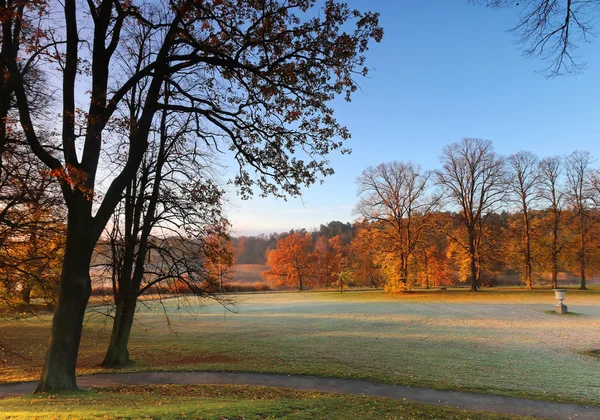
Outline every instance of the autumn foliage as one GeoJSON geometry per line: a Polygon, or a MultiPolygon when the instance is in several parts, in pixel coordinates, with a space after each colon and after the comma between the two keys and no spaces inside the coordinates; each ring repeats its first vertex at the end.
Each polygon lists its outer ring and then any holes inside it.
{"type": "Polygon", "coordinates": [[[276,248],[269,253],[267,261],[271,269],[262,273],[263,277],[275,286],[284,286],[295,287],[301,290],[315,283],[314,263],[315,259],[311,253],[312,245],[311,234],[298,232],[290,235],[279,241],[276,248]]]}
{"type": "Polygon", "coordinates": [[[353,224],[334,221],[310,233],[304,231],[249,238],[238,241],[239,246],[259,241],[262,251],[266,248],[271,269],[262,274],[274,286],[283,285],[303,288],[312,285],[323,289],[341,286],[382,287],[390,293],[404,292],[415,287],[431,288],[468,284],[473,291],[485,286],[523,284],[528,288],[547,286],[557,287],[561,281],[578,282],[583,290],[588,280],[600,274],[600,171],[592,166],[594,161],[588,152],[577,151],[566,157],[549,157],[540,159],[532,153],[521,151],[506,158],[495,153],[492,142],[479,139],[463,139],[444,148],[441,170],[429,172],[412,163],[392,162],[365,169],[358,179],[359,200],[355,212],[359,217],[353,224]]]}

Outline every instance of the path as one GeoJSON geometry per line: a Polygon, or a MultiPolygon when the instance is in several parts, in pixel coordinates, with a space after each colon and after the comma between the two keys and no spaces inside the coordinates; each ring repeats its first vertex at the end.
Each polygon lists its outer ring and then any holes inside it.
{"type": "MultiPolygon", "coordinates": [[[[461,409],[476,410],[519,415],[526,415],[559,420],[577,419],[584,420],[600,420],[600,407],[539,401],[493,395],[454,391],[445,391],[372,382],[364,380],[322,378],[318,377],[251,373],[201,372],[139,372],[137,373],[107,373],[78,377],[78,386],[83,387],[101,387],[127,385],[166,384],[228,384],[279,387],[292,389],[402,399],[436,405],[456,407],[461,409]]],[[[0,398],[31,393],[35,386],[35,382],[0,384],[0,398]]]]}

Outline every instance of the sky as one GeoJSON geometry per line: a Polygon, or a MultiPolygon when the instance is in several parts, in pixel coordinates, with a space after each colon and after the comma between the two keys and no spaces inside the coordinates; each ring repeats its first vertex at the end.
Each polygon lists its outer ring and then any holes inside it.
{"type": "Polygon", "coordinates": [[[492,140],[498,154],[508,155],[521,150],[529,150],[541,156],[566,155],[576,150],[586,150],[599,158],[600,119],[598,115],[600,100],[600,39],[580,46],[577,53],[588,65],[582,74],[548,78],[538,72],[548,64],[537,58],[524,58],[513,34],[508,31],[517,21],[518,9],[496,10],[474,5],[464,0],[384,0],[370,1],[350,0],[351,7],[381,13],[380,23],[385,33],[381,44],[374,44],[367,54],[367,67],[372,69],[369,77],[359,80],[360,88],[350,103],[338,99],[333,103],[338,121],[350,128],[352,139],[345,144],[353,150],[351,155],[332,154],[328,157],[336,173],[319,184],[304,189],[302,198],[287,200],[255,197],[251,200],[240,200],[232,189],[228,195],[227,215],[232,223],[234,236],[287,231],[302,228],[312,230],[332,220],[351,222],[356,219],[353,209],[357,201],[356,179],[365,168],[394,160],[415,162],[426,169],[437,169],[442,148],[467,136],[492,140]]]}

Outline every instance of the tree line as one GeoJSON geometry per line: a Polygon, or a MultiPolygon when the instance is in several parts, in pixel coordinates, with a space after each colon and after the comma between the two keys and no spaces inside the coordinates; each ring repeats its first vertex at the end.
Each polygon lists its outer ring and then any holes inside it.
{"type": "MultiPolygon", "coordinates": [[[[560,272],[578,275],[581,289],[585,289],[588,278],[600,272],[600,172],[587,151],[575,151],[571,155],[540,158],[531,152],[521,151],[506,157],[497,155],[491,141],[471,138],[444,147],[440,158],[441,168],[429,171],[411,162],[390,162],[366,168],[357,179],[359,200],[354,213],[360,218],[352,225],[333,222],[312,233],[302,231],[263,239],[269,269],[262,275],[273,284],[304,288],[312,286],[325,287],[343,282],[361,285],[384,285],[389,292],[404,291],[415,285],[426,287],[468,282],[473,291],[503,275],[515,273],[528,289],[547,282],[557,288],[560,272]],[[332,226],[347,226],[346,231],[328,234],[332,226]]],[[[237,245],[249,241],[242,238],[237,245]]]]}

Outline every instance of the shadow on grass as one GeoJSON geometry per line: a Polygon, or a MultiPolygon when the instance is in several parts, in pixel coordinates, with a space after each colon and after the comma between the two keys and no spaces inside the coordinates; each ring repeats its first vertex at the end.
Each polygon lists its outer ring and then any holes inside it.
{"type": "Polygon", "coordinates": [[[583,351],[582,354],[593,357],[593,358],[600,359],[600,349],[593,349],[591,350],[583,351]]]}
{"type": "Polygon", "coordinates": [[[580,313],[572,312],[568,312],[565,314],[560,314],[556,312],[553,310],[545,310],[544,313],[552,315],[561,316],[574,316],[576,317],[585,316],[584,314],[580,313]]]}

